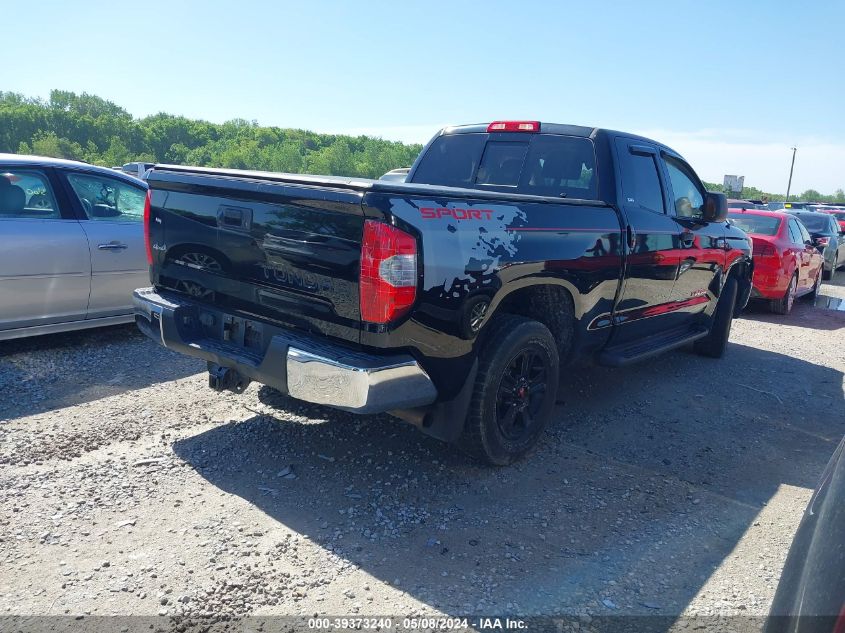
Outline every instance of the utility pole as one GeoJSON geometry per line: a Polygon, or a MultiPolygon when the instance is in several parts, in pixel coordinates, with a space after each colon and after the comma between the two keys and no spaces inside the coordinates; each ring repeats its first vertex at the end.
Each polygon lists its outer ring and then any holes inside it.
{"type": "Polygon", "coordinates": [[[794,165],[797,148],[796,147],[792,147],[793,152],[792,161],[791,165],[787,191],[786,196],[786,201],[789,201],[791,185],[793,174],[794,165]]]}

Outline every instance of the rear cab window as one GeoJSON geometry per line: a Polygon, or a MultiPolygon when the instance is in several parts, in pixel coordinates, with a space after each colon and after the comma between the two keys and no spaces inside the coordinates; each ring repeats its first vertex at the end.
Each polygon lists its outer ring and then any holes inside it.
{"type": "Polygon", "coordinates": [[[591,140],[584,137],[551,134],[511,133],[494,134],[480,133],[463,133],[441,136],[434,140],[420,161],[411,180],[415,183],[471,188],[552,197],[562,197],[595,200],[598,194],[598,183],[594,148],[591,140]]]}

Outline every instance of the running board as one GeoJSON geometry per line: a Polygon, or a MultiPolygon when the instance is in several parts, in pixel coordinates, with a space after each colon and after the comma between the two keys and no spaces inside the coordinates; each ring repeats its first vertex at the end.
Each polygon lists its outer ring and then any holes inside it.
{"type": "Polygon", "coordinates": [[[708,334],[708,330],[704,329],[675,328],[640,340],[606,348],[598,357],[598,362],[603,365],[617,367],[628,365],[652,357],[693,342],[704,337],[708,334]]]}

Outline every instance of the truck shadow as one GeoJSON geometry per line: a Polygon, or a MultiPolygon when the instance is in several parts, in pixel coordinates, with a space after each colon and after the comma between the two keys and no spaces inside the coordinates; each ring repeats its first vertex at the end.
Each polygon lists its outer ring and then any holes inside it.
{"type": "Polygon", "coordinates": [[[143,335],[134,324],[0,341],[0,420],[10,420],[87,402],[191,375],[204,370],[204,363],[160,347],[143,335]]]}
{"type": "Polygon", "coordinates": [[[841,372],[776,353],[733,344],[724,360],[710,362],[680,351],[629,369],[583,368],[571,372],[553,423],[537,450],[526,460],[505,469],[488,469],[388,416],[359,417],[298,403],[264,388],[261,401],[283,410],[277,417],[319,417],[317,422],[280,424],[274,415],[258,415],[175,442],[174,452],[217,488],[247,500],[272,518],[426,605],[451,614],[488,613],[552,614],[588,611],[601,614],[638,613],[671,616],[681,613],[777,495],[790,487],[812,488],[845,429],[841,372]],[[298,478],[278,477],[290,465],[298,478]]]}

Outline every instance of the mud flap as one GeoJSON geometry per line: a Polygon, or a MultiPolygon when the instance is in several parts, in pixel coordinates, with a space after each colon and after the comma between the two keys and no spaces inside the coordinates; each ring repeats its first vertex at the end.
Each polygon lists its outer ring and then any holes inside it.
{"type": "Polygon", "coordinates": [[[453,399],[428,406],[411,409],[393,410],[388,413],[414,425],[422,432],[439,440],[451,443],[457,441],[463,431],[469,407],[472,397],[478,370],[478,359],[472,364],[462,388],[453,399]]]}

